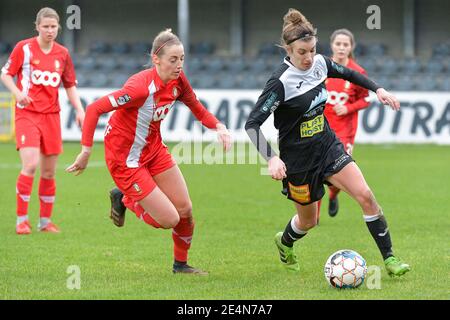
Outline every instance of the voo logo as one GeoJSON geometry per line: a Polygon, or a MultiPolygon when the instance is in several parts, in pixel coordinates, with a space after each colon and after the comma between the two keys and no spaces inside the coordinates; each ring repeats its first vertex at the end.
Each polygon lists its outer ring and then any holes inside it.
{"type": "Polygon", "coordinates": [[[153,121],[160,121],[164,119],[167,115],[172,107],[175,101],[172,102],[172,103],[159,107],[155,110],[153,118],[153,121]]]}
{"type": "Polygon", "coordinates": [[[349,96],[348,94],[344,92],[340,93],[335,91],[332,91],[328,92],[328,98],[327,103],[331,104],[332,105],[345,105],[347,102],[349,98],[349,96]]]}
{"type": "Polygon", "coordinates": [[[34,70],[32,73],[32,83],[36,85],[42,85],[47,86],[58,87],[60,83],[60,75],[56,72],[43,71],[39,70],[34,70]]]}

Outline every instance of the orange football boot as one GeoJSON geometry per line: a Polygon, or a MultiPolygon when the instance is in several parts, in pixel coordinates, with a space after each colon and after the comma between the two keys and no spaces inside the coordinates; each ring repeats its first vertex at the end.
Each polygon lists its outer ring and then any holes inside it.
{"type": "Polygon", "coordinates": [[[16,225],[16,234],[20,235],[24,235],[32,233],[31,232],[31,226],[28,220],[26,220],[20,223],[21,224],[16,225]]]}
{"type": "Polygon", "coordinates": [[[48,224],[44,227],[39,229],[39,231],[44,232],[55,233],[59,233],[60,231],[60,230],[54,223],[50,222],[48,222],[48,224]]]}

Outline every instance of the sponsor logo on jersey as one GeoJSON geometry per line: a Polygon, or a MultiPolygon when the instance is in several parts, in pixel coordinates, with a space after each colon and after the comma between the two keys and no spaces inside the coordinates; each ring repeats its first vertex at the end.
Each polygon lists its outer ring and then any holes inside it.
{"type": "Polygon", "coordinates": [[[34,65],[38,65],[40,62],[40,60],[38,59],[34,59],[30,62],[34,65]]]}
{"type": "Polygon", "coordinates": [[[56,72],[42,71],[37,69],[32,72],[31,79],[32,77],[32,83],[36,85],[50,86],[55,87],[55,88],[59,86],[60,82],[60,75],[56,72]]]}
{"type": "Polygon", "coordinates": [[[289,191],[291,198],[300,203],[307,203],[311,201],[310,191],[309,186],[308,184],[304,185],[296,186],[288,182],[289,190],[289,191]]]}
{"type": "Polygon", "coordinates": [[[276,109],[279,105],[280,101],[276,99],[278,98],[278,96],[275,92],[271,92],[261,108],[261,111],[266,113],[267,112],[272,112],[276,110],[276,109]]]}
{"type": "Polygon", "coordinates": [[[345,105],[347,102],[349,98],[349,96],[347,93],[343,92],[330,91],[329,90],[328,95],[327,103],[333,105],[345,105]]]}
{"type": "Polygon", "coordinates": [[[59,60],[55,60],[55,68],[56,70],[60,69],[60,64],[59,60]]]}
{"type": "Polygon", "coordinates": [[[153,117],[153,121],[160,121],[164,119],[167,115],[174,104],[175,102],[174,100],[172,103],[159,107],[155,110],[153,117]]]}
{"type": "Polygon", "coordinates": [[[303,122],[300,125],[300,134],[302,138],[309,137],[311,137],[318,133],[323,131],[324,127],[324,118],[323,114],[321,114],[311,120],[303,122]]]}
{"type": "Polygon", "coordinates": [[[173,89],[172,93],[174,98],[176,98],[178,94],[178,91],[176,87],[173,87],[173,89]]]}

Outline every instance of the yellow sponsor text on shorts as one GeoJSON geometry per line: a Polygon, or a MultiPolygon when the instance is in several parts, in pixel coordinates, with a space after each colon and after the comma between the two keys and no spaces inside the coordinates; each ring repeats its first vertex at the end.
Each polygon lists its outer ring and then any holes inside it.
{"type": "Polygon", "coordinates": [[[289,190],[291,198],[295,200],[300,203],[308,203],[311,201],[309,185],[308,184],[304,185],[296,186],[288,182],[289,190]]]}

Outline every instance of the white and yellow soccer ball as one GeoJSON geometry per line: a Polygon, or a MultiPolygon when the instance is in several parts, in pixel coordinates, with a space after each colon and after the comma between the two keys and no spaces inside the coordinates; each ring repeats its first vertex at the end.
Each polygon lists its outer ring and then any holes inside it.
{"type": "Polygon", "coordinates": [[[324,271],[327,282],[333,287],[338,288],[357,288],[363,283],[367,272],[366,260],[359,254],[352,250],[346,249],[344,250],[340,250],[330,255],[325,264],[324,271]]]}

